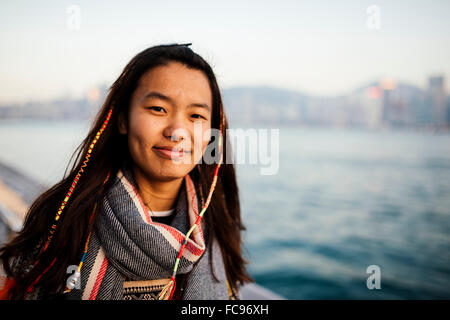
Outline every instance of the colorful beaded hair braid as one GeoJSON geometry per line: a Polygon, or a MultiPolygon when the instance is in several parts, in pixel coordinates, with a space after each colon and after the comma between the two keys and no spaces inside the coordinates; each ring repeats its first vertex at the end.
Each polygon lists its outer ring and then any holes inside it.
{"type": "MultiPolygon", "coordinates": [[[[77,269],[75,273],[71,276],[69,278],[66,284],[66,289],[65,287],[64,293],[69,293],[75,286],[81,274],[81,269],[87,254],[90,239],[92,231],[92,229],[88,234],[84,248],[82,257],[77,269]]],[[[94,206],[89,222],[88,226],[88,230],[91,229],[91,225],[97,208],[97,203],[95,203],[94,206]]],[[[109,171],[104,182],[103,181],[103,186],[108,180],[110,175],[109,171]]]]}
{"type": "MultiPolygon", "coordinates": [[[[40,252],[40,256],[44,251],[46,251],[55,233],[57,226],[58,222],[65,207],[70,198],[73,193],[76,186],[90,159],[92,151],[100,137],[104,131],[109,122],[111,115],[113,111],[113,107],[111,107],[101,127],[92,141],[85,156],[83,163],[73,181],[66,196],[60,206],[55,217],[54,223],[52,225],[50,230],[49,235],[40,252]]],[[[56,257],[52,262],[35,280],[28,288],[26,294],[31,293],[33,289],[36,284],[40,279],[52,266],[56,260],[56,257]]],[[[106,183],[109,176],[109,172],[108,175],[104,183],[106,183]]],[[[34,265],[35,267],[39,260],[37,260],[34,265]]],[[[95,212],[96,206],[95,204],[93,213],[95,212]]],[[[89,240],[90,234],[88,237],[88,242],[89,240]]],[[[81,268],[82,262],[79,268],[81,268]]],[[[85,255],[83,255],[84,260],[85,255]]],[[[91,218],[92,221],[92,215],[91,218]]]]}

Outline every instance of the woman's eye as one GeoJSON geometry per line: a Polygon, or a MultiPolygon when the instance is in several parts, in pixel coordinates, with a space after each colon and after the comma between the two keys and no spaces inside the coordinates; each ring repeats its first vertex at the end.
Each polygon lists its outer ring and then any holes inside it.
{"type": "Polygon", "coordinates": [[[161,112],[165,111],[164,108],[156,106],[150,106],[152,107],[148,107],[148,109],[155,110],[153,111],[161,112]]]}
{"type": "Polygon", "coordinates": [[[198,114],[194,114],[191,116],[197,119],[205,119],[206,121],[206,118],[198,114]]]}

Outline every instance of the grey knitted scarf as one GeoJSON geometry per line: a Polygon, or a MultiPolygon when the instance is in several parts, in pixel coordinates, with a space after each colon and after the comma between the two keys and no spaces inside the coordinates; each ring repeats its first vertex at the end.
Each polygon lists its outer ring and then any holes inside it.
{"type": "MultiPolygon", "coordinates": [[[[174,217],[169,225],[152,221],[136,190],[136,184],[131,171],[125,168],[118,172],[113,185],[108,191],[97,213],[95,229],[91,236],[87,255],[81,271],[80,289],[73,289],[68,295],[68,299],[84,299],[119,300],[123,299],[123,282],[125,278],[132,280],[150,280],[170,277],[180,248],[185,235],[197,218],[199,205],[192,180],[188,174],[184,179],[183,186],[179,194],[174,217]]],[[[185,284],[182,299],[229,299],[227,282],[221,251],[217,241],[212,242],[212,253],[205,245],[205,235],[202,227],[198,226],[190,237],[179,264],[178,274],[188,274],[185,284]],[[209,263],[209,255],[212,255],[213,271],[209,263]],[[214,279],[212,271],[216,276],[219,282],[214,279]]]]}

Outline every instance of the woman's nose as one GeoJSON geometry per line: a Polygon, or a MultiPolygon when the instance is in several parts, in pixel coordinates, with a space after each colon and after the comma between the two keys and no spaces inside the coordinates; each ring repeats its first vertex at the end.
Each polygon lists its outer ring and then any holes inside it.
{"type": "Polygon", "coordinates": [[[181,121],[172,123],[165,128],[163,133],[165,137],[169,138],[173,141],[189,141],[189,136],[190,136],[189,132],[186,128],[186,127],[181,121]]]}

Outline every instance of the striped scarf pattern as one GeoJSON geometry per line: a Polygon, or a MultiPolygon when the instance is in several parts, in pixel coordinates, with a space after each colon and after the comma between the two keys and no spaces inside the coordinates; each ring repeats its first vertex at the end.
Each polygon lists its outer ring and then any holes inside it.
{"type": "MultiPolygon", "coordinates": [[[[87,255],[81,271],[80,284],[82,289],[74,289],[68,295],[68,299],[99,300],[123,300],[123,282],[125,278],[136,281],[169,278],[186,233],[195,222],[199,212],[199,204],[194,185],[188,173],[185,177],[176,206],[175,215],[170,225],[153,222],[137,191],[131,170],[124,168],[118,172],[113,185],[108,191],[97,214],[95,229],[91,236],[87,255]]],[[[226,274],[220,247],[215,239],[210,250],[205,246],[205,236],[203,222],[191,234],[179,264],[178,274],[188,273],[182,299],[229,299],[226,274]],[[207,262],[212,254],[213,270],[207,262]],[[219,280],[218,283],[213,277],[213,272],[219,280]]]]}

